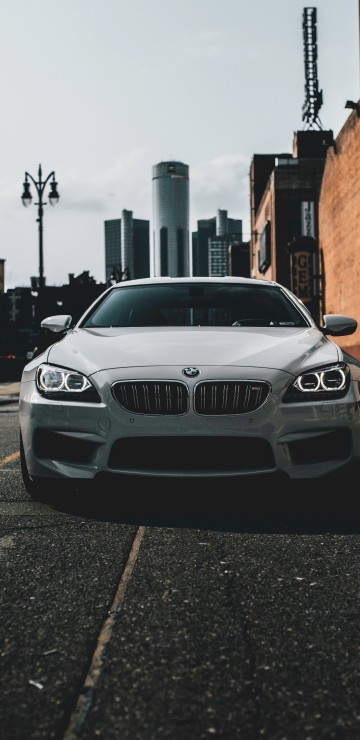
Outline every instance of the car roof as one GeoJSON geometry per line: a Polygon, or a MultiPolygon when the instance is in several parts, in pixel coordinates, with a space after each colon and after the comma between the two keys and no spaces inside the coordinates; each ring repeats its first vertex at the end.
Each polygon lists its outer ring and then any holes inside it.
{"type": "Polygon", "coordinates": [[[183,283],[208,283],[206,284],[217,283],[241,284],[250,285],[257,285],[261,284],[265,285],[283,287],[274,281],[265,280],[257,278],[249,278],[240,276],[198,277],[194,276],[184,277],[175,277],[163,276],[161,277],[153,277],[130,280],[122,281],[113,285],[113,288],[120,288],[127,286],[159,284],[183,283]]]}

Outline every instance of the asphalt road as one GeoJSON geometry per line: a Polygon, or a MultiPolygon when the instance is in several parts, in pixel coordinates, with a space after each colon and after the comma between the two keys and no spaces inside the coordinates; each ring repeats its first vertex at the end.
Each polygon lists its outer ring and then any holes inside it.
{"type": "Polygon", "coordinates": [[[359,614],[360,532],[356,504],[357,482],[349,493],[338,483],[330,498],[325,484],[271,488],[266,480],[262,486],[238,481],[190,484],[186,481],[153,484],[125,479],[115,491],[99,490],[79,497],[33,503],[22,485],[19,462],[17,400],[8,394],[0,408],[0,556],[1,590],[0,623],[1,651],[0,692],[0,740],[69,740],[102,738],[106,740],[200,740],[211,737],[229,740],[360,740],[360,621],[359,614]]]}

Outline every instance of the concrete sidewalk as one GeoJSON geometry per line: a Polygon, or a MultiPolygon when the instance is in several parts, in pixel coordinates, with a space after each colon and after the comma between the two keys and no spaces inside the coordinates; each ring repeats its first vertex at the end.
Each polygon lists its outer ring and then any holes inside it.
{"type": "Polygon", "coordinates": [[[4,382],[0,384],[0,405],[2,405],[10,403],[14,403],[18,402],[19,398],[20,382],[4,382]]]}

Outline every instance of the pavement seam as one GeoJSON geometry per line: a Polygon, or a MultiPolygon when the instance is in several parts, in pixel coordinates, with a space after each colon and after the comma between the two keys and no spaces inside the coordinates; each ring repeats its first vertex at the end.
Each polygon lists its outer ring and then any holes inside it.
{"type": "Polygon", "coordinates": [[[125,596],[126,590],[132,574],[139,552],[142,540],[145,533],[145,527],[141,525],[138,529],[133,542],[129,557],[121,578],[112,604],[110,609],[108,618],[104,622],[99,634],[97,645],[90,666],[89,670],[85,679],[82,692],[79,696],[77,703],[69,721],[68,726],[63,736],[63,740],[77,740],[81,734],[92,703],[96,686],[101,674],[106,654],[106,649],[110,641],[114,624],[125,596]]]}

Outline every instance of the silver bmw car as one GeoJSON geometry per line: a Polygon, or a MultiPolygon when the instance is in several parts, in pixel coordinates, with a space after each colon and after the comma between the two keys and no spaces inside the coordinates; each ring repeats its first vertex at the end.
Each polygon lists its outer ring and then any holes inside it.
{"type": "Polygon", "coordinates": [[[360,462],[360,363],[328,338],[354,333],[358,322],[348,317],[332,314],[323,316],[323,326],[319,327],[302,303],[290,291],[276,282],[236,277],[210,278],[160,278],[123,281],[106,289],[75,324],[69,315],[50,316],[41,325],[52,337],[50,346],[27,364],[22,372],[19,409],[21,466],[25,487],[34,496],[57,483],[76,489],[91,481],[120,479],[124,474],[134,476],[221,478],[278,474],[286,479],[321,478],[360,462]]]}

